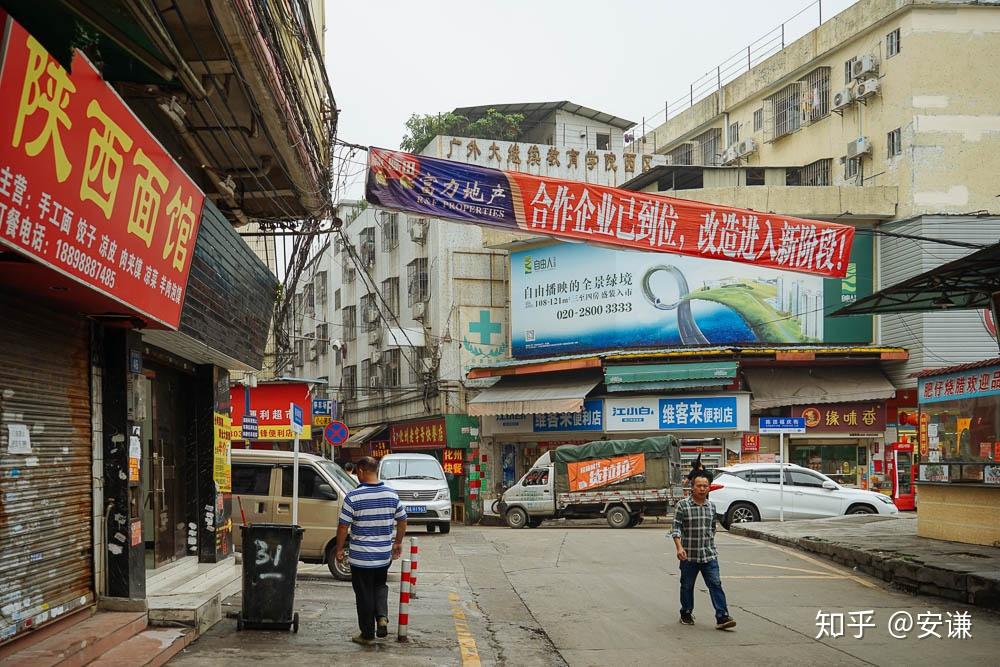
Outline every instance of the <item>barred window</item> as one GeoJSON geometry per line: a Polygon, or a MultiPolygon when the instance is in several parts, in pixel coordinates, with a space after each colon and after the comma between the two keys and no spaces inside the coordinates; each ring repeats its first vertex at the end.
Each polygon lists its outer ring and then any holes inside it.
{"type": "Polygon", "coordinates": [[[399,348],[393,348],[386,351],[383,356],[384,361],[383,374],[383,378],[386,386],[391,387],[398,387],[401,383],[401,353],[399,348]]]}
{"type": "Polygon", "coordinates": [[[668,159],[668,164],[675,165],[692,165],[694,156],[693,151],[693,145],[689,141],[678,146],[667,153],[668,159]]]}
{"type": "Polygon", "coordinates": [[[427,258],[418,258],[407,264],[408,290],[408,306],[412,306],[416,303],[421,302],[427,302],[430,296],[429,287],[429,278],[427,270],[427,258]]]}
{"type": "Polygon", "coordinates": [[[342,318],[343,334],[344,340],[349,341],[355,340],[357,335],[356,308],[355,306],[350,306],[342,309],[342,318]]]}
{"type": "Polygon", "coordinates": [[[382,225],[382,251],[388,252],[398,247],[399,243],[399,226],[398,222],[399,214],[395,213],[390,213],[385,215],[382,225]]]}
{"type": "Polygon", "coordinates": [[[379,318],[374,296],[371,294],[366,294],[361,297],[360,302],[360,309],[363,320],[363,332],[369,332],[377,328],[377,323],[379,318]]]}
{"type": "Polygon", "coordinates": [[[803,105],[803,111],[808,110],[808,118],[812,121],[816,121],[828,115],[830,111],[829,107],[830,89],[830,67],[820,67],[807,74],[803,80],[805,85],[803,105]]]}
{"type": "Polygon", "coordinates": [[[426,357],[426,349],[423,347],[410,348],[410,358],[412,362],[410,365],[409,378],[410,384],[419,385],[423,382],[423,369],[426,357]]]}
{"type": "Polygon", "coordinates": [[[393,315],[399,317],[399,278],[394,277],[386,279],[382,283],[382,294],[385,301],[388,305],[388,308],[393,315]]]}
{"type": "Polygon", "coordinates": [[[370,267],[374,265],[375,261],[375,227],[370,227],[362,230],[359,239],[359,243],[360,247],[359,251],[360,259],[364,265],[370,267]]]}
{"type": "Polygon", "coordinates": [[[832,158],[818,160],[803,167],[801,172],[800,184],[806,186],[828,186],[832,184],[831,177],[832,158]]]}
{"type": "Polygon", "coordinates": [[[765,131],[770,130],[770,139],[773,140],[790,134],[798,130],[800,126],[800,82],[794,82],[781,90],[765,99],[765,105],[771,112],[770,125],[765,131]]]}
{"type": "Polygon", "coordinates": [[[342,280],[344,284],[350,284],[354,282],[356,274],[356,270],[350,261],[344,261],[342,265],[342,280]]]}
{"type": "Polygon", "coordinates": [[[719,128],[713,128],[697,136],[694,140],[698,145],[700,153],[700,165],[713,166],[719,164],[721,160],[721,144],[722,130],[719,128]]]}
{"type": "Polygon", "coordinates": [[[357,394],[357,367],[354,365],[344,367],[341,384],[341,390],[344,398],[354,398],[357,394]]]}
{"type": "Polygon", "coordinates": [[[372,366],[370,360],[365,359],[360,361],[360,369],[358,381],[359,381],[359,388],[368,388],[370,384],[370,380],[372,371],[372,366]]]}

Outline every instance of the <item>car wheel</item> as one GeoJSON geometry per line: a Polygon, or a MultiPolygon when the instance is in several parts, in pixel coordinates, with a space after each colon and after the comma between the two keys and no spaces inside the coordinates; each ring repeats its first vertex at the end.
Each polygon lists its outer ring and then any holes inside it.
{"type": "Polygon", "coordinates": [[[876,514],[876,510],[872,507],[867,505],[856,505],[849,508],[847,512],[848,515],[859,515],[876,514]]]}
{"type": "Polygon", "coordinates": [[[519,529],[523,528],[528,524],[529,518],[526,512],[521,507],[515,507],[508,510],[505,516],[506,521],[508,526],[515,529],[519,529]]]}
{"type": "Polygon", "coordinates": [[[443,523],[438,525],[438,528],[442,534],[446,534],[450,533],[450,523],[443,523]]]}
{"type": "Polygon", "coordinates": [[[632,522],[632,517],[624,507],[620,506],[616,506],[609,509],[606,515],[606,519],[609,525],[613,528],[624,528],[629,527],[632,522]]]}
{"type": "MultiPolygon", "coordinates": [[[[334,578],[340,581],[352,581],[350,564],[346,558],[344,561],[337,561],[335,557],[335,545],[331,544],[327,549],[326,556],[327,564],[330,571],[334,578]]],[[[345,544],[345,553],[347,548],[345,544]]]]}
{"type": "Polygon", "coordinates": [[[760,516],[758,510],[752,504],[748,503],[739,502],[731,505],[725,517],[725,526],[727,531],[732,524],[740,523],[755,522],[760,521],[760,516]]]}
{"type": "Polygon", "coordinates": [[[435,528],[434,524],[427,524],[426,527],[426,531],[429,533],[433,533],[435,529],[435,528]]]}

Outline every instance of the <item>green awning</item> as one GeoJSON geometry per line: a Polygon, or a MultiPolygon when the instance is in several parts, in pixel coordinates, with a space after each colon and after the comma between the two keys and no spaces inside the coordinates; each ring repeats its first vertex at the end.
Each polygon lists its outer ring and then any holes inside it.
{"type": "Polygon", "coordinates": [[[679,390],[717,388],[732,385],[737,375],[738,363],[734,361],[713,362],[627,365],[610,365],[605,368],[605,384],[609,392],[679,390]]]}

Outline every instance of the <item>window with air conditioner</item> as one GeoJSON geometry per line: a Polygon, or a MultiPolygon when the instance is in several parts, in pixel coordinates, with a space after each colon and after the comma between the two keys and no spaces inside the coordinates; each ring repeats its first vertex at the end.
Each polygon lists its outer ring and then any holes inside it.
{"type": "Polygon", "coordinates": [[[887,133],[887,157],[892,158],[902,154],[901,137],[901,128],[897,128],[887,133]]]}
{"type": "Polygon", "coordinates": [[[357,394],[357,367],[354,365],[344,366],[344,368],[342,377],[341,388],[342,393],[345,398],[354,398],[357,394]]]}
{"type": "Polygon", "coordinates": [[[400,298],[399,291],[399,278],[393,277],[382,281],[382,295],[385,301],[388,305],[388,309],[394,316],[399,317],[399,310],[400,298]]]}
{"type": "Polygon", "coordinates": [[[430,296],[428,271],[427,270],[428,262],[427,258],[418,258],[407,264],[408,292],[408,306],[412,306],[417,303],[422,302],[427,302],[430,296]]]}
{"type": "Polygon", "coordinates": [[[610,134],[600,133],[596,133],[596,149],[606,151],[610,150],[610,134]]]}
{"type": "Polygon", "coordinates": [[[399,348],[393,348],[385,352],[383,362],[383,378],[387,387],[398,387],[401,383],[401,352],[399,348]]]}
{"type": "Polygon", "coordinates": [[[846,61],[844,65],[844,84],[849,84],[854,80],[853,71],[855,61],[859,59],[857,57],[853,57],[846,61]]]}
{"type": "Polygon", "coordinates": [[[886,57],[890,58],[896,55],[900,52],[901,43],[900,42],[900,29],[898,28],[887,34],[886,39],[886,57]]]}
{"type": "Polygon", "coordinates": [[[356,339],[357,335],[357,311],[355,306],[350,306],[342,309],[342,316],[343,336],[345,341],[352,341],[356,339]]]}
{"type": "Polygon", "coordinates": [[[398,247],[399,243],[399,213],[386,213],[383,219],[382,226],[382,250],[387,253],[398,247]]]}

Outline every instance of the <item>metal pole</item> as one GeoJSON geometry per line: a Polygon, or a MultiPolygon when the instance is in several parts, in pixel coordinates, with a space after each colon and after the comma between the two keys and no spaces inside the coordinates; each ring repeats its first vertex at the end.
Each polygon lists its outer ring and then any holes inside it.
{"type": "Polygon", "coordinates": [[[407,559],[402,559],[402,568],[399,604],[398,625],[397,638],[398,642],[408,642],[408,609],[410,594],[410,576],[411,562],[407,559]]]}
{"type": "Polygon", "coordinates": [[[823,20],[822,11],[822,0],[818,0],[819,16],[819,24],[822,24],[823,20]]]}
{"type": "Polygon", "coordinates": [[[748,45],[747,50],[747,54],[748,72],[752,68],[751,63],[751,45],[748,45]]]}
{"type": "Polygon", "coordinates": [[[780,431],[779,436],[779,521],[783,522],[784,518],[783,509],[784,469],[784,433],[780,431]]]}
{"type": "Polygon", "coordinates": [[[665,101],[664,112],[665,110],[665,122],[669,117],[669,101],[665,101]]]}
{"type": "Polygon", "coordinates": [[[411,563],[410,568],[410,596],[413,600],[418,598],[416,587],[417,581],[418,557],[418,545],[416,537],[410,537],[410,559],[411,563]]]}
{"type": "MultiPolygon", "coordinates": [[[[299,488],[299,434],[295,433],[294,443],[293,466],[293,487],[292,510],[292,518],[291,522],[293,526],[298,526],[299,488]]],[[[294,407],[294,403],[290,403],[289,422],[291,424],[293,417],[294,407]]]]}
{"type": "Polygon", "coordinates": [[[690,105],[693,106],[693,82],[690,86],[690,105]]]}
{"type": "Polygon", "coordinates": [[[785,48],[785,23],[781,24],[781,39],[782,49],[785,48]]]}
{"type": "Polygon", "coordinates": [[[717,88],[720,92],[721,90],[721,66],[717,66],[717,88]]]}

